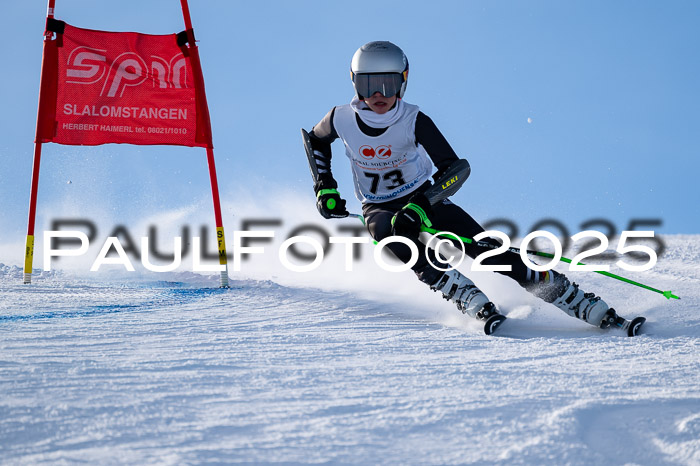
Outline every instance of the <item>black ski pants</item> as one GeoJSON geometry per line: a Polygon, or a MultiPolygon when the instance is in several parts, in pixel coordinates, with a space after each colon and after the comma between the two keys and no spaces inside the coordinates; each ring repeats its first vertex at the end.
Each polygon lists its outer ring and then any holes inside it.
{"type": "MultiPolygon", "coordinates": [[[[440,231],[447,231],[467,238],[471,238],[484,231],[483,227],[478,223],[462,208],[448,200],[445,200],[432,207],[433,212],[428,216],[434,228],[440,231]]],[[[363,213],[367,227],[372,237],[377,241],[381,240],[392,235],[391,218],[410,201],[407,196],[384,203],[368,203],[363,205],[363,213]]],[[[499,272],[515,280],[522,286],[539,280],[542,273],[529,269],[522,261],[519,255],[513,252],[508,252],[488,258],[481,263],[488,265],[511,265],[511,271],[499,272]]],[[[417,238],[410,238],[418,246],[419,257],[412,269],[422,281],[432,285],[438,279],[442,272],[435,268],[429,261],[435,261],[435,251],[425,245],[417,238]]],[[[386,246],[401,262],[408,263],[411,259],[411,251],[408,245],[396,242],[392,242],[386,246]]],[[[471,244],[464,244],[465,253],[473,259],[487,250],[471,244]]],[[[497,244],[501,244],[494,239],[489,238],[481,240],[497,244]]],[[[456,248],[461,248],[457,243],[456,248]]]]}

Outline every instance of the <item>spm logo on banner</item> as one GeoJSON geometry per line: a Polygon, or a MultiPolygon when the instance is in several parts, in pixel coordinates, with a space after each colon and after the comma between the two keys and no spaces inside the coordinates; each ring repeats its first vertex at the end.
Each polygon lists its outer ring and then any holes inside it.
{"type": "MultiPolygon", "coordinates": [[[[138,54],[131,52],[124,52],[119,55],[109,68],[110,72],[101,89],[100,95],[104,95],[106,89],[108,97],[122,96],[126,87],[138,86],[147,80],[149,68],[153,74],[152,85],[162,89],[169,88],[187,88],[185,63],[184,54],[179,53],[169,60],[156,56],[148,57],[152,60],[150,65],[138,54]]],[[[106,51],[83,46],[79,46],[71,52],[68,59],[68,66],[66,70],[67,83],[90,85],[102,82],[108,68],[106,51]]]]}

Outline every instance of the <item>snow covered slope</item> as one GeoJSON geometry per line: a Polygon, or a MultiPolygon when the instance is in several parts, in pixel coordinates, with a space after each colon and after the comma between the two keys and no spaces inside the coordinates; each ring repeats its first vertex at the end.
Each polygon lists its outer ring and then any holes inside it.
{"type": "Polygon", "coordinates": [[[338,283],[325,289],[250,279],[235,280],[230,290],[219,290],[215,278],[183,273],[158,281],[160,273],[124,282],[60,272],[45,273],[29,286],[22,285],[20,268],[0,265],[0,460],[3,464],[86,463],[174,464],[254,462],[384,464],[700,464],[700,236],[667,236],[668,251],[652,271],[625,276],[680,295],[680,302],[591,273],[567,273],[585,289],[599,293],[625,316],[646,315],[646,334],[636,338],[592,328],[535,299],[499,276],[478,282],[509,317],[499,336],[485,337],[477,325],[420,285],[378,297],[338,283]]]}

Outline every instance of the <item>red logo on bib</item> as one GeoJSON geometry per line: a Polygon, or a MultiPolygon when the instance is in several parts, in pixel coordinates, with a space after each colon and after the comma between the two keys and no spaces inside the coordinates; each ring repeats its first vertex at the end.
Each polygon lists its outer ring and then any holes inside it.
{"type": "Polygon", "coordinates": [[[385,159],[389,158],[392,154],[391,150],[391,146],[382,145],[375,148],[371,146],[367,145],[362,145],[359,150],[359,154],[364,158],[369,159],[376,157],[381,159],[385,159]]]}

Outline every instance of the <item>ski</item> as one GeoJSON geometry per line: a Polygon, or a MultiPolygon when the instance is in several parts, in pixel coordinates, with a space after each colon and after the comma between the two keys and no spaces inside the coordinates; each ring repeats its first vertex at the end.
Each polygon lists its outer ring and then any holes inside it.
{"type": "Polygon", "coordinates": [[[627,332],[627,336],[631,337],[639,335],[642,326],[645,322],[647,318],[639,316],[631,320],[621,319],[624,321],[620,324],[616,323],[616,326],[627,332]]]}
{"type": "Polygon", "coordinates": [[[506,317],[500,314],[494,314],[488,318],[485,322],[484,327],[484,332],[486,335],[490,335],[494,333],[498,328],[506,319],[506,317]]]}
{"type": "Polygon", "coordinates": [[[623,317],[619,316],[613,308],[610,308],[607,312],[602,321],[600,327],[601,329],[617,328],[626,331],[628,336],[631,337],[639,335],[642,325],[646,322],[646,318],[641,316],[628,320],[623,317]]]}
{"type": "MultiPolygon", "coordinates": [[[[646,318],[641,316],[630,320],[625,319],[621,317],[618,317],[617,321],[607,328],[617,328],[626,332],[629,337],[637,336],[641,334],[641,327],[646,322],[646,318]]],[[[491,335],[495,333],[500,326],[506,319],[505,316],[498,314],[494,314],[487,319],[484,323],[484,333],[487,335],[491,335]]]]}

